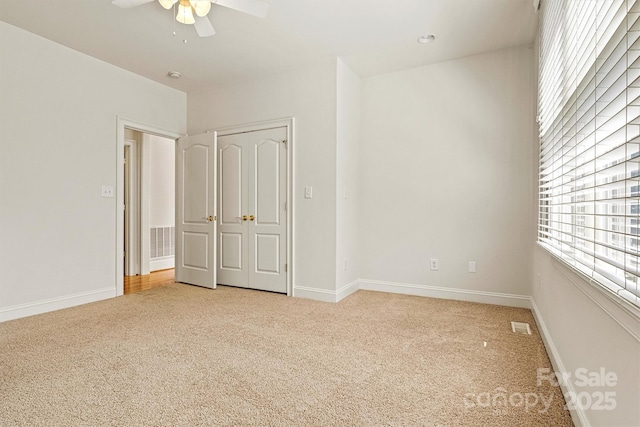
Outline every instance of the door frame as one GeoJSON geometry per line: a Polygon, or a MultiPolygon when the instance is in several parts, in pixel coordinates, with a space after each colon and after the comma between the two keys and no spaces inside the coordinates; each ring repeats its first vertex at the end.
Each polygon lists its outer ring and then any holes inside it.
{"type": "Polygon", "coordinates": [[[116,200],[115,206],[116,218],[116,244],[115,249],[116,276],[115,284],[116,296],[121,296],[124,292],[124,265],[123,261],[124,239],[124,158],[125,134],[125,128],[170,139],[176,140],[184,135],[178,132],[164,129],[159,127],[116,116],[117,127],[116,138],[116,192],[115,196],[116,200]]]}
{"type": "Polygon", "coordinates": [[[140,174],[139,149],[140,145],[137,140],[125,139],[125,153],[128,146],[129,150],[129,157],[124,169],[126,176],[128,170],[128,184],[125,177],[125,183],[124,194],[125,198],[124,203],[126,207],[125,214],[125,238],[124,247],[127,254],[125,257],[125,275],[130,276],[141,274],[141,249],[140,251],[141,236],[140,219],[141,215],[139,210],[140,204],[140,174]]]}
{"type": "MultiPolygon", "coordinates": [[[[235,134],[285,127],[287,136],[286,199],[286,221],[287,239],[286,258],[287,269],[286,274],[287,292],[287,296],[292,296],[295,266],[294,249],[294,206],[295,182],[293,178],[295,173],[294,161],[295,117],[289,117],[287,118],[277,119],[214,129],[219,137],[235,134]]],[[[218,205],[215,209],[219,212],[218,205]]]]}

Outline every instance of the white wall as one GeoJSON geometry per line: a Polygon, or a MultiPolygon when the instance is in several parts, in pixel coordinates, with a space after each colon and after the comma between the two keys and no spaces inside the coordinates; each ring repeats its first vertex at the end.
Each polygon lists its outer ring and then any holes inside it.
{"type": "Polygon", "coordinates": [[[336,59],[318,63],[315,67],[237,84],[216,86],[190,93],[188,97],[188,128],[191,135],[210,129],[215,130],[220,128],[288,117],[295,117],[294,174],[294,264],[293,277],[294,295],[324,298],[331,298],[335,292],[336,226],[336,59]],[[313,199],[304,199],[304,186],[313,186],[313,199]]]}
{"type": "Polygon", "coordinates": [[[363,79],[362,133],[360,165],[361,181],[359,246],[363,286],[393,291],[428,294],[428,289],[441,288],[434,295],[465,299],[469,291],[475,293],[471,300],[484,293],[489,296],[487,302],[528,306],[528,298],[510,298],[511,294],[530,295],[529,275],[531,254],[533,157],[531,152],[534,118],[533,101],[535,82],[533,55],[530,47],[508,49],[370,78],[363,79]],[[439,271],[429,271],[430,258],[439,258],[439,271]],[[477,274],[468,273],[468,261],[477,262],[477,274]],[[466,293],[446,293],[450,289],[464,289],[466,293]]]}
{"type": "MultiPolygon", "coordinates": [[[[143,178],[141,183],[149,188],[142,188],[142,204],[148,203],[148,207],[143,206],[142,213],[149,216],[142,221],[143,226],[142,235],[144,239],[149,239],[150,227],[166,227],[175,226],[175,140],[144,133],[142,139],[143,147],[142,170],[143,178]]],[[[170,255],[165,257],[150,258],[142,263],[142,274],[175,267],[175,257],[170,255]]],[[[150,241],[143,243],[142,255],[151,255],[150,241]],[[148,251],[145,245],[149,246],[148,251]]]]}
{"type": "Polygon", "coordinates": [[[186,94],[133,74],[4,23],[0,22],[0,177],[0,319],[8,319],[116,295],[116,198],[101,198],[101,185],[116,186],[116,115],[177,133],[186,131],[186,94]]]}
{"type": "Polygon", "coordinates": [[[547,252],[536,245],[534,256],[533,281],[533,302],[538,324],[545,333],[547,349],[557,371],[571,373],[569,392],[587,394],[589,397],[582,397],[584,403],[590,398],[595,402],[599,401],[594,393],[615,392],[616,409],[612,411],[588,409],[579,415],[581,424],[596,426],[640,426],[640,313],[625,310],[564,265],[547,252]],[[580,387],[576,383],[576,370],[585,369],[589,372],[599,373],[601,368],[617,375],[617,385],[610,387],[580,387]]]}
{"type": "MultiPolygon", "coordinates": [[[[336,67],[337,77],[337,111],[336,126],[337,132],[336,167],[336,289],[347,293],[356,289],[356,281],[360,278],[358,244],[360,179],[359,178],[361,98],[361,79],[345,65],[339,58],[336,67]],[[352,285],[349,289],[345,289],[347,285],[352,285]],[[344,264],[346,259],[346,270],[344,264]]],[[[339,294],[339,299],[345,296],[339,294]]]]}
{"type": "Polygon", "coordinates": [[[149,184],[149,201],[150,205],[149,212],[150,217],[149,222],[151,226],[175,226],[175,141],[170,139],[149,135],[148,138],[150,159],[149,160],[150,175],[149,184]]]}
{"type": "MultiPolygon", "coordinates": [[[[596,426],[640,426],[640,314],[637,309],[627,310],[628,303],[620,302],[603,292],[595,285],[590,285],[582,275],[576,273],[536,244],[532,243],[533,248],[532,267],[532,304],[538,327],[543,333],[548,353],[556,371],[572,375],[563,391],[582,396],[583,402],[587,402],[588,397],[599,399],[596,393],[615,392],[615,411],[589,409],[573,411],[575,425],[596,426]],[[608,373],[615,373],[618,379],[615,387],[581,387],[576,384],[575,370],[581,369],[599,373],[602,368],[608,373]]],[[[536,136],[531,149],[537,175],[539,141],[536,136]]],[[[537,221],[538,202],[537,195],[537,181],[533,187],[534,196],[533,205],[534,221],[537,221]]],[[[531,241],[535,243],[536,237],[533,232],[531,241]]],[[[536,58],[539,45],[535,44],[536,58]]],[[[537,60],[533,68],[537,71],[537,60]]]]}

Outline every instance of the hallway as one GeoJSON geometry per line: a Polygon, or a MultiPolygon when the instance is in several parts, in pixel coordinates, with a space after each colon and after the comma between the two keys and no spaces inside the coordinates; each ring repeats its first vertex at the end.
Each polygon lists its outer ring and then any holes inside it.
{"type": "Polygon", "coordinates": [[[153,272],[151,274],[142,276],[124,276],[124,295],[142,291],[165,285],[174,283],[175,279],[175,269],[167,269],[153,272]]]}

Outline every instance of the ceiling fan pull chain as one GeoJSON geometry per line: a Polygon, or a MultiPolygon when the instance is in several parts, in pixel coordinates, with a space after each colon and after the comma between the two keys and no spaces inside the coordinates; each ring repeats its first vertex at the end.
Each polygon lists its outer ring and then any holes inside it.
{"type": "MultiPolygon", "coordinates": [[[[173,31],[172,33],[174,37],[177,35],[176,30],[176,20],[172,18],[173,31]]],[[[173,3],[172,8],[173,16],[175,16],[176,12],[176,3],[173,3]]]]}

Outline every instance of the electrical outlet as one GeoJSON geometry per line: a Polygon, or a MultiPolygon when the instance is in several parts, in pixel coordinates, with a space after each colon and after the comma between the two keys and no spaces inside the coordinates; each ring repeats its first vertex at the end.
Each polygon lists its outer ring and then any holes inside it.
{"type": "Polygon", "coordinates": [[[114,196],[114,191],[112,186],[108,186],[104,185],[102,187],[102,197],[111,198],[114,196]]]}
{"type": "Polygon", "coordinates": [[[435,271],[439,269],[439,260],[437,259],[431,259],[430,262],[430,269],[434,271],[435,271]]]}
{"type": "Polygon", "coordinates": [[[471,273],[475,273],[476,271],[476,262],[474,261],[470,261],[468,264],[468,271],[471,273]]]}

